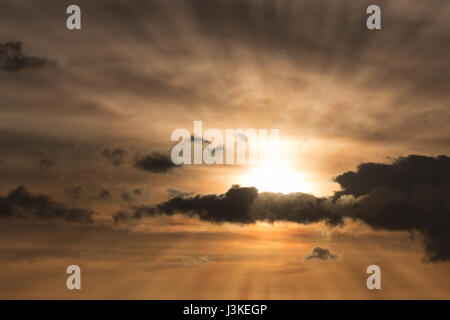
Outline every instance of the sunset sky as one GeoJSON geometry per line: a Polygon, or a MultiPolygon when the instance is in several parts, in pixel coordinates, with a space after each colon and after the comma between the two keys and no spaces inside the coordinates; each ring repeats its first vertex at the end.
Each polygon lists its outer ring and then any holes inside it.
{"type": "Polygon", "coordinates": [[[450,299],[450,26],[450,4],[447,0],[343,1],[329,0],[167,0],[163,1],[77,0],[1,0],[0,11],[0,299],[340,299],[450,299]],[[274,165],[174,165],[170,159],[172,131],[182,127],[192,132],[195,120],[202,120],[203,128],[232,129],[279,129],[279,161],[274,165]],[[75,264],[82,269],[82,291],[66,290],[66,267],[75,264]],[[383,289],[371,291],[366,288],[366,267],[374,264],[381,267],[383,289]],[[366,29],[366,7],[378,3],[382,12],[382,30],[366,29]],[[66,29],[66,8],[73,3],[81,7],[82,30],[66,29]]]}

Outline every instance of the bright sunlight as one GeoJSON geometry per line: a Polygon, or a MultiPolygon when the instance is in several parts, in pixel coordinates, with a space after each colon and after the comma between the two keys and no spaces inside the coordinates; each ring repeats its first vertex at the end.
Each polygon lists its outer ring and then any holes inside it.
{"type": "Polygon", "coordinates": [[[241,182],[241,186],[250,187],[252,186],[257,188],[259,192],[271,192],[287,194],[297,192],[302,192],[306,193],[311,192],[310,187],[306,182],[304,176],[300,173],[291,169],[279,162],[274,162],[266,164],[260,166],[251,168],[249,173],[242,175],[241,182]]]}

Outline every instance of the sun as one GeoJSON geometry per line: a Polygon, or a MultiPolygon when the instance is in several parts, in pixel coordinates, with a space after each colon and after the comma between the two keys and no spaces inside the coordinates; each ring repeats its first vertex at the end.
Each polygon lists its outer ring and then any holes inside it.
{"type": "Polygon", "coordinates": [[[289,167],[277,162],[273,162],[250,168],[250,172],[246,173],[241,176],[241,186],[248,187],[253,187],[257,188],[259,192],[271,192],[287,194],[297,192],[307,193],[311,191],[309,186],[305,180],[304,176],[299,172],[289,169],[289,167]]]}

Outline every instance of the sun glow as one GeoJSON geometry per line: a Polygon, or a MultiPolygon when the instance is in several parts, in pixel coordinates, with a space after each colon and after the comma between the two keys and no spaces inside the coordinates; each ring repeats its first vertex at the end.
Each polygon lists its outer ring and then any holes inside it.
{"type": "Polygon", "coordinates": [[[274,162],[251,168],[249,173],[242,175],[241,182],[241,186],[250,187],[252,186],[257,188],[259,192],[272,192],[285,194],[297,192],[302,192],[306,193],[311,192],[311,189],[305,180],[304,176],[300,173],[289,168],[278,162],[274,162]]]}

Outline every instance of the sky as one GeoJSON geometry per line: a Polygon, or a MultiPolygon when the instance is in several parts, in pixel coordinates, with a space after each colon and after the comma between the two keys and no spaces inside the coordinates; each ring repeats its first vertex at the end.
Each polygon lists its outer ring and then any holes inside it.
{"type": "Polygon", "coordinates": [[[0,4],[0,287],[0,299],[14,299],[450,299],[450,90],[450,5],[447,0],[347,1],[319,0],[227,0],[109,1],[3,0],[0,4]],[[279,161],[274,165],[175,165],[171,160],[171,132],[182,127],[193,133],[195,120],[203,121],[203,129],[258,129],[279,129],[279,161]],[[79,265],[82,271],[82,290],[66,290],[67,265],[79,265]],[[372,4],[380,5],[382,30],[366,29],[366,8],[372,4]],[[76,3],[81,9],[81,30],[66,29],[66,7],[76,3]],[[382,290],[368,290],[366,268],[374,264],[382,268],[382,290]]]}

